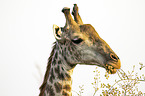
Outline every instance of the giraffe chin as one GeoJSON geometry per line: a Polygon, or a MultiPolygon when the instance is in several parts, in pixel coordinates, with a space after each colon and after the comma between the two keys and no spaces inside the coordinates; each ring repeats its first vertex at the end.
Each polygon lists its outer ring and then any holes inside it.
{"type": "Polygon", "coordinates": [[[112,69],[114,68],[110,69],[106,69],[106,71],[110,74],[115,74],[117,70],[118,69],[112,69]]]}
{"type": "Polygon", "coordinates": [[[117,62],[107,62],[109,63],[105,65],[106,67],[105,68],[109,74],[114,74],[118,71],[116,70],[121,68],[121,63],[119,59],[117,62]]]}

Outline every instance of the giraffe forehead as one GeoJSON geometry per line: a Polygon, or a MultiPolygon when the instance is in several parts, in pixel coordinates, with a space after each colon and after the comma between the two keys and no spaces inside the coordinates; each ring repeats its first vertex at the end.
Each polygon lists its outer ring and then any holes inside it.
{"type": "Polygon", "coordinates": [[[94,39],[100,39],[98,37],[100,36],[98,34],[92,25],[88,24],[82,24],[84,25],[76,26],[72,26],[68,31],[67,29],[65,33],[64,31],[64,35],[69,39],[81,38],[81,39],[86,40],[89,41],[87,40],[91,41],[94,40],[92,41],[97,41],[94,39]]]}
{"type": "Polygon", "coordinates": [[[74,33],[73,33],[72,37],[75,38],[82,38],[83,39],[84,38],[85,39],[89,37],[89,36],[80,32],[76,32],[74,33]]]}
{"type": "Polygon", "coordinates": [[[78,32],[74,33],[71,35],[71,39],[81,38],[82,39],[87,42],[90,41],[90,44],[92,41],[92,43],[98,40],[99,38],[100,40],[100,38],[97,32],[87,31],[89,32],[78,32]]]}
{"type": "Polygon", "coordinates": [[[81,38],[82,38],[86,39],[84,38],[94,39],[100,36],[98,34],[92,25],[88,24],[83,24],[85,25],[82,25],[79,27],[79,31],[78,29],[72,32],[71,34],[73,37],[78,36],[81,38]]]}

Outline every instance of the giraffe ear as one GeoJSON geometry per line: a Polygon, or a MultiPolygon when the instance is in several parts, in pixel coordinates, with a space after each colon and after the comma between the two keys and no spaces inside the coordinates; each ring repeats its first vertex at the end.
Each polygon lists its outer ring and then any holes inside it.
{"type": "Polygon", "coordinates": [[[61,39],[62,31],[61,33],[61,28],[58,26],[54,24],[53,27],[53,32],[56,39],[59,40],[61,39]]]}

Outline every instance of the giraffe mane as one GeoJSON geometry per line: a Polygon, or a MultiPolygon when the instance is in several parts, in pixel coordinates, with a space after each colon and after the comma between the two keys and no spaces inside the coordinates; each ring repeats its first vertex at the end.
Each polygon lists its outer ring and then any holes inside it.
{"type": "Polygon", "coordinates": [[[49,71],[51,66],[52,58],[54,54],[54,52],[56,48],[56,42],[53,43],[53,48],[50,54],[50,58],[49,56],[47,66],[46,70],[43,82],[39,89],[40,89],[40,93],[39,96],[43,96],[44,95],[45,87],[46,89],[47,80],[49,75],[49,71]]]}

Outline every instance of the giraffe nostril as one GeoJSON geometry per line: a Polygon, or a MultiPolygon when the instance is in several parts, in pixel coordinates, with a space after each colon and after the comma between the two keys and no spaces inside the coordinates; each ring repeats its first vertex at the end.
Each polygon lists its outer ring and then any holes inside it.
{"type": "Polygon", "coordinates": [[[117,61],[118,61],[119,57],[111,53],[110,56],[112,60],[117,61]]]}

